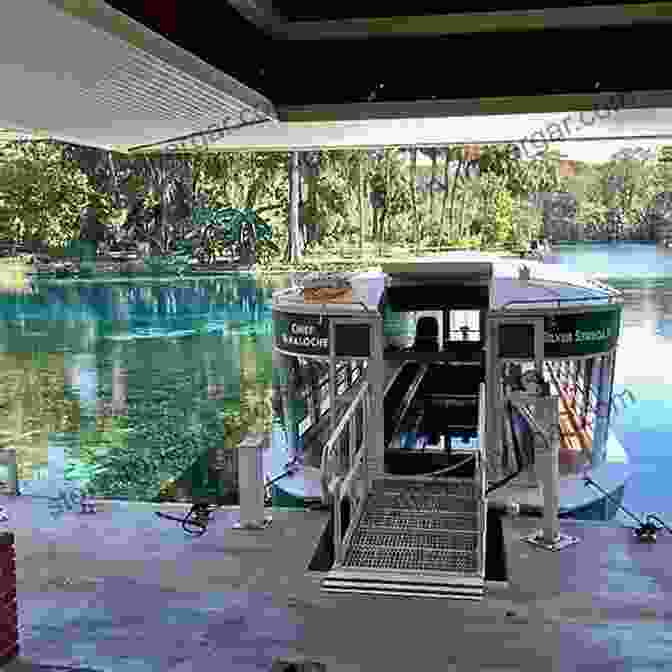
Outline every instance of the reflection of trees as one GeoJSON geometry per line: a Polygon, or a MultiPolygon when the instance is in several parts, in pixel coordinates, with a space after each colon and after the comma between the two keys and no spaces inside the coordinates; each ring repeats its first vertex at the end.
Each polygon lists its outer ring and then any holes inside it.
{"type": "Polygon", "coordinates": [[[75,432],[79,430],[79,400],[67,400],[64,395],[65,379],[64,357],[62,353],[2,353],[0,357],[0,374],[2,378],[0,389],[0,425],[3,435],[3,443],[11,442],[11,446],[17,448],[17,459],[20,479],[30,479],[33,475],[33,467],[46,464],[48,435],[52,432],[75,432]]]}
{"type": "Polygon", "coordinates": [[[127,385],[128,379],[128,373],[127,369],[123,367],[120,356],[113,358],[111,374],[111,399],[97,399],[97,414],[98,418],[116,417],[125,415],[128,410],[128,405],[127,401],[128,393],[127,385]]]}
{"type": "Polygon", "coordinates": [[[8,319],[34,314],[53,323],[73,322],[72,337],[82,336],[78,342],[70,343],[75,350],[89,350],[92,345],[90,338],[84,338],[85,330],[73,321],[83,321],[90,325],[95,324],[107,331],[111,326],[115,331],[127,332],[129,320],[131,328],[153,326],[171,329],[184,329],[205,327],[207,318],[233,322],[258,322],[264,319],[265,313],[270,320],[270,312],[267,308],[272,290],[260,287],[253,280],[243,279],[239,286],[231,281],[212,283],[200,283],[190,286],[172,286],[160,285],[137,287],[43,287],[35,298],[34,305],[18,308],[9,305],[5,311],[8,319]]]}
{"type": "Polygon", "coordinates": [[[32,478],[31,466],[47,463],[47,433],[66,431],[79,436],[69,453],[71,474],[90,482],[91,491],[97,495],[149,500],[156,497],[162,484],[178,480],[203,456],[208,457],[216,448],[236,446],[244,430],[271,431],[271,346],[269,337],[197,332],[209,322],[252,327],[270,319],[269,301],[271,289],[248,279],[220,279],[204,281],[190,281],[173,285],[39,286],[37,294],[1,304],[0,344],[14,353],[27,348],[26,332],[46,332],[31,348],[95,353],[98,383],[95,428],[80,433],[80,399],[68,400],[63,390],[78,385],[77,366],[66,369],[62,353],[38,355],[18,354],[0,356],[0,403],[12,402],[0,412],[0,445],[4,443],[4,434],[14,436],[40,430],[39,438],[16,446],[21,478],[32,478]],[[102,338],[109,335],[124,335],[138,327],[196,331],[194,336],[129,340],[102,338]]]}
{"type": "Polygon", "coordinates": [[[263,338],[254,336],[241,337],[240,369],[241,393],[241,414],[244,425],[252,432],[270,432],[272,423],[271,385],[272,371],[272,361],[269,343],[267,348],[259,348],[259,342],[263,338]]]}

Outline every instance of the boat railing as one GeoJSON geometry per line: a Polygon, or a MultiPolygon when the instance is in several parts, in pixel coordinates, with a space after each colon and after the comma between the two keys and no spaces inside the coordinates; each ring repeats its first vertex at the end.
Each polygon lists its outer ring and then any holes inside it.
{"type": "Polygon", "coordinates": [[[515,305],[550,304],[557,304],[557,307],[562,307],[562,303],[577,303],[585,301],[607,301],[611,303],[613,299],[620,298],[620,294],[612,294],[608,296],[596,297],[585,296],[587,297],[557,298],[553,298],[549,297],[536,299],[517,299],[509,301],[501,306],[498,310],[505,310],[515,305]]]}
{"type": "MultiPolygon", "coordinates": [[[[486,538],[486,518],[487,520],[486,491],[487,482],[486,473],[486,411],[487,407],[486,398],[486,387],[484,381],[479,384],[478,433],[478,463],[475,470],[476,477],[480,482],[476,483],[480,491],[480,500],[483,504],[479,509],[479,532],[481,536],[481,548],[485,548],[486,538]]],[[[479,572],[485,575],[485,568],[483,562],[484,554],[479,554],[479,562],[482,566],[479,567],[479,572]]]]}
{"type": "MultiPolygon", "coordinates": [[[[330,382],[329,371],[319,375],[315,385],[305,385],[299,394],[306,407],[306,414],[299,422],[299,434],[306,441],[311,441],[324,418],[328,415],[331,402],[329,395],[329,388],[330,382]]],[[[365,376],[366,368],[366,362],[362,360],[358,361],[354,361],[340,362],[336,364],[336,385],[337,397],[347,393],[356,388],[365,376]]]]}
{"type": "MultiPolygon", "coordinates": [[[[549,297],[530,299],[512,299],[501,306],[500,310],[505,310],[511,306],[521,304],[525,305],[540,304],[557,304],[557,307],[561,307],[563,303],[575,303],[585,301],[607,301],[611,304],[614,299],[622,299],[622,292],[605,284],[595,280],[591,279],[591,283],[595,285],[595,288],[605,292],[606,296],[584,296],[559,298],[549,297]]],[[[585,290],[586,287],[569,282],[557,280],[552,280],[556,284],[560,284],[577,289],[585,290]]],[[[531,279],[528,284],[533,287],[536,283],[531,279]]],[[[550,288],[544,287],[548,290],[550,288]]]]}
{"type": "Polygon", "coordinates": [[[362,512],[368,490],[368,480],[366,472],[366,449],[371,399],[369,381],[364,381],[361,388],[339,422],[323,449],[321,463],[321,479],[323,504],[333,503],[335,564],[341,563],[343,559],[343,550],[348,542],[355,524],[362,512]],[[342,501],[347,497],[350,504],[350,521],[347,529],[342,531],[341,518],[342,501]],[[356,426],[357,410],[362,407],[361,439],[357,437],[356,426]],[[347,427],[348,440],[347,451],[343,450],[343,439],[347,427]]]}

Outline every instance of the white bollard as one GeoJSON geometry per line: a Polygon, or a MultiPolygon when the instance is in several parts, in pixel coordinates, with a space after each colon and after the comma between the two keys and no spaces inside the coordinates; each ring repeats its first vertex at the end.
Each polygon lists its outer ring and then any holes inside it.
{"type": "Polygon", "coordinates": [[[234,529],[255,530],[265,529],[271,522],[273,518],[265,516],[264,505],[264,497],[265,487],[263,471],[263,452],[265,440],[265,434],[248,434],[238,447],[239,490],[240,506],[240,522],[234,525],[234,529]]]}
{"type": "Polygon", "coordinates": [[[543,529],[525,540],[549,550],[558,550],[578,542],[578,539],[561,533],[559,521],[559,420],[558,401],[557,397],[543,397],[535,401],[535,418],[546,437],[545,442],[540,436],[535,443],[535,460],[537,475],[541,485],[544,505],[543,522],[543,529]]]}
{"type": "Polygon", "coordinates": [[[8,448],[0,451],[0,494],[4,494],[10,496],[16,496],[19,494],[18,481],[18,471],[16,450],[12,448],[8,448]]]}
{"type": "Polygon", "coordinates": [[[536,418],[546,435],[546,442],[540,438],[537,446],[538,450],[535,456],[535,460],[537,468],[537,476],[541,484],[544,506],[543,529],[543,542],[550,545],[557,541],[559,534],[559,521],[558,517],[559,501],[558,484],[559,474],[558,459],[559,455],[558,414],[558,403],[555,397],[548,398],[540,399],[536,402],[536,418]]]}

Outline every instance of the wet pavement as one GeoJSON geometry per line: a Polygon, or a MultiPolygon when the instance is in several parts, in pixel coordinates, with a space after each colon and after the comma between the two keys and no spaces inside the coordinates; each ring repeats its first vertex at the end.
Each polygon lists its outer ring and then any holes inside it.
{"type": "MultiPolygon", "coordinates": [[[[304,573],[327,518],[325,513],[275,510],[273,525],[262,533],[232,530],[237,511],[220,510],[203,538],[189,538],[178,525],[155,517],[156,506],[104,504],[98,514],[85,516],[69,513],[52,520],[46,501],[0,498],[11,515],[5,526],[16,534],[17,573],[21,658],[3,667],[8,672],[46,672],[39,664],[109,672],[145,671],[178,672],[241,672],[271,670],[277,658],[324,662],[327,672],[427,670],[441,672],[484,670],[488,672],[588,670],[592,671],[672,670],[672,535],[660,536],[658,543],[647,547],[635,541],[630,530],[592,523],[561,522],[561,529],[583,541],[556,554],[526,544],[521,537],[537,528],[539,520],[505,519],[511,585],[489,590],[483,603],[408,598],[326,595],[319,591],[319,576],[304,573]]],[[[180,508],[163,506],[162,510],[177,513],[180,508]]]]}

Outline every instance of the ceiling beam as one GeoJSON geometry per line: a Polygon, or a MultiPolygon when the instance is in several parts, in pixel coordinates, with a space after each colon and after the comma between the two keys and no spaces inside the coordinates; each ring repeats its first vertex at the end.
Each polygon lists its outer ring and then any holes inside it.
{"type": "Polygon", "coordinates": [[[365,103],[277,107],[279,122],[314,123],[337,121],[348,121],[456,117],[471,116],[574,112],[610,109],[672,108],[672,90],[667,91],[597,92],[590,94],[567,94],[487,98],[475,99],[365,103]]]}
{"type": "MultiPolygon", "coordinates": [[[[602,6],[566,7],[519,11],[447,14],[427,16],[402,16],[322,21],[301,21],[289,22],[278,17],[270,19],[271,14],[267,13],[265,27],[277,37],[292,40],[311,41],[327,39],[334,40],[366,39],[376,37],[411,37],[503,32],[537,31],[557,29],[591,29],[611,27],[627,27],[642,23],[663,24],[672,22],[672,1],[602,6]]],[[[263,4],[270,7],[268,0],[228,0],[234,6],[263,4]]]]}
{"type": "Polygon", "coordinates": [[[287,24],[287,19],[276,12],[270,0],[226,0],[235,9],[246,19],[256,26],[269,34],[282,33],[282,27],[287,24]]]}

